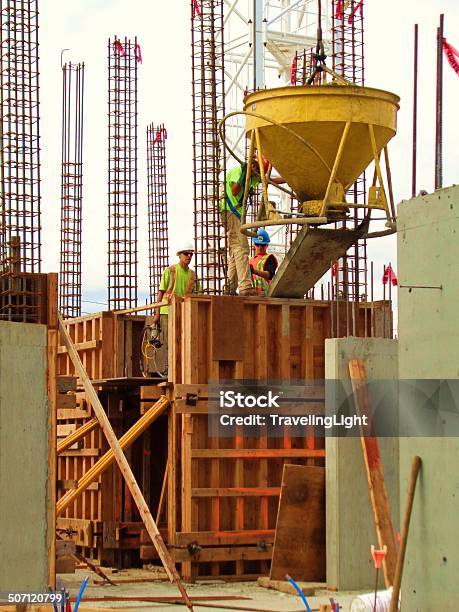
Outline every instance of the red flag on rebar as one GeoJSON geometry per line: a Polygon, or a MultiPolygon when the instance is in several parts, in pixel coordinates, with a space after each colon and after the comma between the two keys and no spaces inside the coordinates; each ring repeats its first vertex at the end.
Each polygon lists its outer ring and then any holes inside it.
{"type": "Polygon", "coordinates": [[[344,4],[344,0],[338,0],[336,4],[335,18],[338,20],[342,20],[344,16],[344,10],[343,12],[344,4]]]}
{"type": "Polygon", "coordinates": [[[360,12],[360,16],[363,17],[363,0],[360,0],[351,13],[348,18],[348,24],[352,24],[354,20],[354,18],[357,14],[358,10],[360,12]]]}
{"type": "Polygon", "coordinates": [[[295,86],[297,82],[297,69],[298,55],[296,51],[291,65],[290,78],[290,82],[292,86],[295,86]]]}
{"type": "Polygon", "coordinates": [[[197,16],[201,17],[202,13],[199,5],[198,0],[192,0],[193,12],[193,18],[197,16]]]}
{"type": "Polygon", "coordinates": [[[119,40],[115,40],[113,43],[113,51],[121,53],[122,56],[125,56],[125,52],[124,48],[122,44],[119,40]]]}
{"type": "Polygon", "coordinates": [[[458,63],[459,55],[459,51],[449,43],[447,42],[446,38],[443,38],[442,41],[443,50],[448,61],[453,70],[459,75],[459,61],[458,63]]]}
{"type": "Polygon", "coordinates": [[[389,265],[384,271],[382,279],[382,282],[385,286],[389,281],[394,286],[398,285],[398,280],[395,273],[390,264],[389,265]]]}
{"type": "Polygon", "coordinates": [[[332,276],[335,277],[338,275],[338,263],[336,260],[332,265],[332,269],[331,267],[332,272],[332,276]]]}
{"type": "Polygon", "coordinates": [[[136,44],[134,48],[134,52],[137,62],[142,63],[142,57],[141,48],[139,44],[136,44]]]}
{"type": "Polygon", "coordinates": [[[154,140],[151,142],[154,144],[158,142],[164,141],[167,137],[167,132],[166,128],[158,128],[156,132],[154,140]]]}

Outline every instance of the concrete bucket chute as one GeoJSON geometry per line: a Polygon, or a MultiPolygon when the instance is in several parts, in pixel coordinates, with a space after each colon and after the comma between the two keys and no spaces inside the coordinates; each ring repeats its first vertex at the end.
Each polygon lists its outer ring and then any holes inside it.
{"type": "Polygon", "coordinates": [[[244,195],[241,231],[248,236],[254,236],[258,227],[297,224],[306,226],[298,235],[271,285],[269,294],[284,297],[300,297],[318,281],[328,268],[331,262],[343,256],[351,245],[358,239],[388,234],[395,231],[395,209],[392,194],[387,144],[395,134],[399,98],[394,94],[382,90],[347,84],[332,83],[327,85],[276,88],[256,91],[246,97],[243,112],[230,114],[224,119],[239,114],[245,115],[246,135],[250,142],[248,160],[255,154],[259,157],[262,186],[262,201],[256,222],[246,223],[246,208],[250,182],[251,164],[248,164],[244,195]],[[298,203],[298,210],[286,213],[278,210],[268,198],[269,169],[266,177],[263,169],[262,156],[268,159],[275,169],[286,181],[298,203]],[[373,182],[369,189],[366,203],[346,202],[346,192],[373,161],[375,168],[373,182]],[[330,230],[326,228],[319,231],[314,227],[348,219],[353,208],[365,208],[365,223],[354,229],[343,228],[330,230]],[[281,275],[290,276],[294,268],[308,270],[308,274],[299,276],[296,288],[287,293],[287,282],[281,282],[281,275]],[[387,229],[377,232],[369,232],[371,213],[375,210],[379,211],[379,220],[385,219],[387,229]],[[384,156],[387,179],[387,189],[383,178],[381,162],[384,156]]]}

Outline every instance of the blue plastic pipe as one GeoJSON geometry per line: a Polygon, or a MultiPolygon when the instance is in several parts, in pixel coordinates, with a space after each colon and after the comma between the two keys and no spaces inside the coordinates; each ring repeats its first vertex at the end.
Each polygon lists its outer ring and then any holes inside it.
{"type": "Polygon", "coordinates": [[[311,609],[304,594],[298,584],[288,575],[286,575],[286,579],[290,582],[295,589],[305,605],[306,608],[308,612],[311,612],[311,609]]]}
{"type": "Polygon", "coordinates": [[[89,576],[87,576],[83,581],[77,596],[73,612],[78,612],[79,605],[86,587],[89,580],[89,576]]]}

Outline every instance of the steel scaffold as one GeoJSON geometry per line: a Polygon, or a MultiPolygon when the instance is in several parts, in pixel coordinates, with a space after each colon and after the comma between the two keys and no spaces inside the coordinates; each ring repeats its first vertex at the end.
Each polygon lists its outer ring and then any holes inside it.
{"type": "Polygon", "coordinates": [[[218,207],[220,184],[224,183],[225,167],[225,158],[217,131],[218,122],[225,115],[224,93],[223,4],[223,0],[191,0],[192,63],[193,154],[194,194],[194,234],[196,254],[194,267],[205,292],[219,294],[225,290],[226,266],[226,245],[225,230],[220,221],[218,207]]]}
{"type": "Polygon", "coordinates": [[[167,192],[166,147],[167,132],[163,123],[155,127],[152,122],[147,128],[146,134],[147,142],[147,166],[148,188],[148,219],[149,241],[149,267],[150,289],[150,301],[154,302],[158,294],[162,271],[167,267],[169,257],[168,228],[167,192]]]}
{"type": "Polygon", "coordinates": [[[82,279],[81,275],[82,257],[82,200],[83,178],[83,142],[84,64],[80,63],[76,64],[69,63],[62,66],[63,87],[62,110],[62,153],[61,176],[61,225],[59,293],[59,309],[64,318],[81,316],[82,279]]]}
{"type": "Polygon", "coordinates": [[[137,305],[138,246],[137,241],[138,167],[137,153],[138,147],[137,127],[138,109],[138,90],[137,85],[138,65],[141,61],[141,52],[136,38],[132,41],[126,37],[122,40],[116,37],[108,42],[108,194],[108,302],[110,310],[131,308],[137,305]]]}
{"type": "Polygon", "coordinates": [[[41,229],[39,95],[38,20],[38,0],[1,0],[1,26],[0,30],[1,64],[0,74],[1,84],[1,115],[0,126],[1,160],[0,164],[1,204],[0,230],[1,258],[0,314],[2,318],[21,320],[32,320],[38,311],[36,295],[27,284],[24,273],[41,272],[41,229]]]}

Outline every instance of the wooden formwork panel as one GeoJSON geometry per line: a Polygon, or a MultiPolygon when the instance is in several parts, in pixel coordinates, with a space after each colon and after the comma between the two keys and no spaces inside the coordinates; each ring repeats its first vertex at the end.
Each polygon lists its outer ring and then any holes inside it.
{"type": "MultiPolygon", "coordinates": [[[[93,483],[67,508],[62,516],[57,519],[57,530],[65,530],[72,533],[72,538],[76,544],[85,548],[91,558],[97,558],[96,550],[98,546],[97,534],[101,532],[98,523],[101,519],[101,484],[102,476],[93,483]]],[[[101,430],[97,427],[74,445],[59,455],[57,465],[57,499],[61,498],[69,489],[75,488],[77,482],[94,464],[101,456],[103,443],[101,430]]],[[[65,436],[66,432],[77,429],[93,416],[91,409],[85,398],[84,392],[75,393],[76,408],[57,408],[57,428],[58,436],[65,436]]]]}
{"type": "Polygon", "coordinates": [[[240,298],[231,296],[194,296],[183,299],[173,299],[170,315],[169,336],[169,380],[175,383],[207,383],[210,379],[303,380],[322,379],[324,375],[325,338],[353,335],[360,337],[380,336],[392,337],[392,324],[390,302],[361,303],[335,302],[305,300],[240,298]]]}
{"type": "MultiPolygon", "coordinates": [[[[82,317],[73,318],[65,321],[65,325],[82,361],[84,367],[90,379],[95,380],[105,378],[114,377],[114,318],[112,312],[101,312],[82,317]]],[[[58,347],[58,364],[59,374],[74,374],[74,367],[64,345],[58,347]]]]}
{"type": "MultiPolygon", "coordinates": [[[[324,465],[324,439],[315,437],[312,428],[305,428],[301,435],[291,436],[286,427],[280,437],[268,437],[266,428],[261,428],[258,437],[246,437],[241,432],[230,438],[210,437],[208,429],[208,393],[206,385],[175,385],[174,398],[169,421],[168,537],[173,558],[182,564],[182,576],[187,579],[236,576],[241,580],[268,573],[272,552],[283,467],[285,463],[304,465],[324,465]]],[[[323,409],[324,389],[311,385],[310,399],[323,409]]]]}
{"type": "MultiPolygon", "coordinates": [[[[231,438],[208,437],[207,385],[210,381],[231,380],[281,381],[304,384],[325,379],[325,338],[352,335],[360,336],[389,335],[388,328],[382,330],[378,320],[389,319],[387,302],[374,304],[280,299],[260,299],[223,296],[194,296],[183,299],[174,299],[170,310],[169,339],[169,380],[174,384],[173,402],[169,423],[168,537],[175,560],[182,564],[182,574],[187,579],[234,576],[244,579],[269,572],[283,467],[285,463],[325,466],[325,439],[315,437],[312,428],[305,428],[302,436],[292,438],[286,429],[282,437],[272,438],[262,433],[257,439],[236,435],[231,438]]],[[[311,386],[311,393],[317,393],[317,387],[311,386]]]]}
{"type": "MultiPolygon", "coordinates": [[[[65,325],[82,361],[83,365],[91,380],[97,380],[121,377],[128,377],[141,376],[139,361],[140,339],[145,320],[144,316],[117,315],[113,312],[107,311],[65,320],[65,325]]],[[[59,374],[74,374],[74,368],[64,345],[58,347],[58,362],[59,374]]]]}

